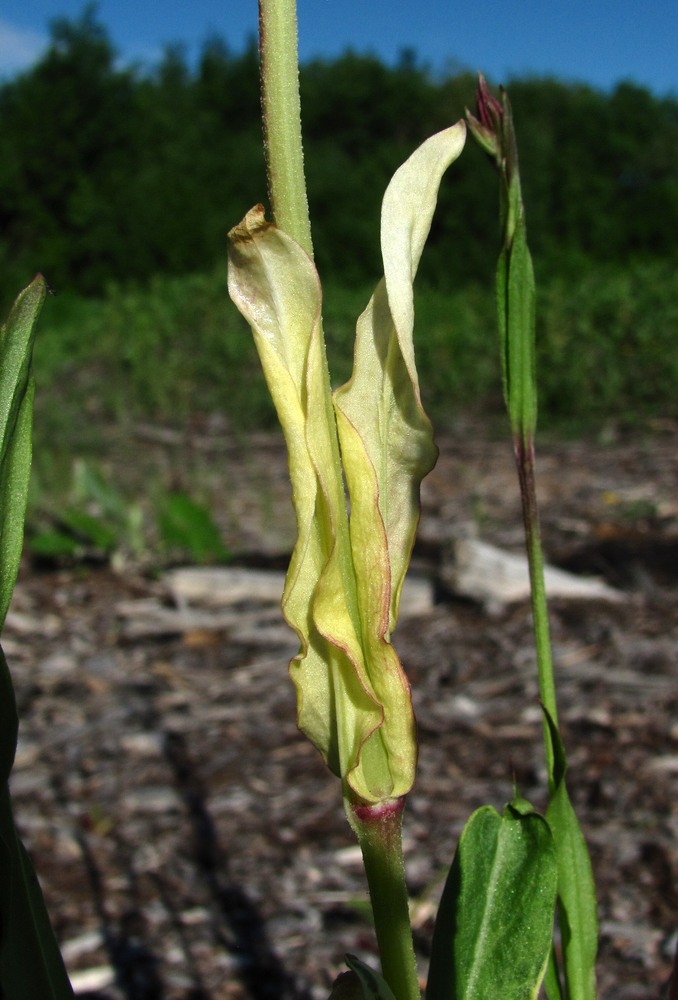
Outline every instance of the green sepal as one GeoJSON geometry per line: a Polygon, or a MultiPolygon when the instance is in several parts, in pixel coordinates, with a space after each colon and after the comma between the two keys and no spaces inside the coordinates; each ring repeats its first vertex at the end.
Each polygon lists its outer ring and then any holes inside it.
{"type": "Polygon", "coordinates": [[[337,978],[329,1000],[395,1000],[394,994],[383,977],[356,957],[350,954],[346,954],[346,963],[351,971],[337,978]]]}
{"type": "Polygon", "coordinates": [[[532,1000],[537,996],[547,965],[552,939],[557,880],[557,860],[552,834],[547,822],[521,799],[506,807],[502,815],[489,806],[482,807],[471,816],[462,833],[442,897],[435,925],[426,1000],[471,1000],[500,997],[504,1000],[532,1000]]]}

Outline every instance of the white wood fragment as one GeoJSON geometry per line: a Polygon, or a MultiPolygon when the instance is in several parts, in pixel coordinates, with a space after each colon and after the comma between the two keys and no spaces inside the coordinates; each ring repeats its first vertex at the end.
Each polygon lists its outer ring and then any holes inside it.
{"type": "Polygon", "coordinates": [[[106,965],[84,970],[73,972],[70,976],[71,984],[75,995],[86,993],[106,988],[114,984],[115,980],[115,972],[111,966],[106,965]]]}
{"type": "Polygon", "coordinates": [[[104,943],[102,934],[99,930],[86,932],[62,943],[60,950],[65,963],[71,962],[83,955],[102,947],[104,943]]]}
{"type": "MultiPolygon", "coordinates": [[[[529,573],[526,556],[508,552],[488,543],[471,538],[463,538],[454,543],[452,564],[446,567],[444,582],[458,595],[469,597],[482,603],[490,610],[499,610],[506,605],[528,599],[530,595],[529,573]]],[[[597,579],[578,576],[547,565],[545,569],[545,583],[547,596],[554,598],[591,599],[617,602],[625,600],[625,595],[597,579]]]]}
{"type": "MultiPolygon", "coordinates": [[[[187,567],[173,570],[165,579],[176,604],[180,608],[197,604],[216,607],[227,607],[237,604],[255,602],[279,606],[285,581],[285,573],[278,571],[253,569],[238,567],[221,567],[215,568],[187,567]]],[[[429,580],[420,578],[408,577],[405,581],[401,598],[400,615],[404,617],[428,613],[433,605],[433,589],[429,580]]]]}
{"type": "MultiPolygon", "coordinates": [[[[117,602],[116,612],[123,621],[122,633],[126,639],[139,639],[155,635],[187,633],[193,631],[225,631],[232,640],[258,645],[294,643],[294,634],[283,622],[280,606],[285,577],[284,572],[225,567],[215,568],[190,567],[173,571],[165,577],[165,584],[173,601],[174,607],[154,597],[117,602]]],[[[407,578],[403,588],[400,605],[400,619],[428,614],[433,606],[433,586],[429,580],[422,578],[407,578]]]]}
{"type": "Polygon", "coordinates": [[[277,571],[261,570],[238,567],[186,567],[175,570],[168,574],[165,580],[176,603],[179,608],[197,604],[215,607],[225,607],[248,602],[255,602],[265,604],[279,604],[284,584],[284,573],[277,571]]]}

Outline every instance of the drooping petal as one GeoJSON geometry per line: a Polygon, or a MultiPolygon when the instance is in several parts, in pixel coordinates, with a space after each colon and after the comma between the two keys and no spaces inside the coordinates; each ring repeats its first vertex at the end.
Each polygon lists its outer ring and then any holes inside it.
{"type": "MultiPolygon", "coordinates": [[[[251,325],[262,365],[287,443],[298,535],[283,593],[283,613],[300,638],[300,652],[291,663],[291,674],[298,690],[298,724],[321,752],[335,774],[347,778],[357,767],[362,745],[383,720],[383,709],[371,690],[364,664],[342,476],[322,344],[320,284],[313,263],[295,242],[264,219],[261,207],[251,211],[229,237],[229,290],[233,300],[251,325]]],[[[384,756],[370,768],[370,777],[358,777],[353,783],[354,791],[368,802],[390,794],[392,783],[384,756]]]]}
{"type": "Polygon", "coordinates": [[[413,283],[432,219],[442,174],[460,153],[465,140],[465,126],[463,121],[425,141],[395,174],[383,199],[381,237],[385,276],[358,322],[353,376],[335,395],[344,466],[350,465],[353,471],[347,481],[353,509],[366,483],[372,482],[373,504],[383,524],[380,532],[371,524],[352,516],[353,555],[358,579],[370,575],[369,566],[375,561],[373,553],[364,558],[366,537],[385,536],[386,558],[390,567],[387,625],[384,629],[383,594],[374,593],[366,611],[387,636],[394,627],[402,585],[410,557],[419,516],[419,489],[422,478],[430,471],[437,457],[431,425],[422,407],[414,356],[413,335],[414,320],[413,283]]]}
{"type": "Polygon", "coordinates": [[[430,423],[421,405],[413,348],[413,282],[432,219],[442,174],[463,148],[466,130],[463,122],[426,141],[395,174],[384,197],[382,209],[382,251],[385,275],[358,322],[353,376],[334,396],[345,476],[351,504],[350,533],[364,651],[371,687],[384,709],[384,722],[369,741],[381,740],[389,757],[396,795],[404,794],[412,786],[417,750],[413,739],[414,725],[409,684],[389,639],[397,618],[399,600],[419,518],[419,488],[422,479],[434,465],[437,455],[430,423]]]}

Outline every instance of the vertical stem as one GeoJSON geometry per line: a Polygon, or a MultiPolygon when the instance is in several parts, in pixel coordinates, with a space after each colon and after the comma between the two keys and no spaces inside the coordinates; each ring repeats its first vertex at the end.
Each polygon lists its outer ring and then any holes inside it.
{"type": "Polygon", "coordinates": [[[375,806],[348,806],[349,815],[361,848],[368,882],[383,976],[397,1000],[420,1000],[420,991],[409,914],[409,902],[405,878],[402,848],[402,818],[404,803],[403,798],[385,802],[375,806]]]}
{"type": "Polygon", "coordinates": [[[259,22],[264,140],[271,205],[276,225],[297,241],[312,258],[313,251],[304,170],[300,108],[298,62],[296,0],[259,0],[259,22]]]}
{"type": "MultiPolygon", "coordinates": [[[[313,252],[303,162],[298,71],[296,0],[259,0],[259,20],[264,141],[271,205],[276,225],[294,239],[312,258],[313,252]]],[[[347,814],[360,843],[370,894],[383,974],[397,1000],[420,1000],[417,971],[409,915],[409,902],[405,881],[401,831],[403,799],[374,806],[357,806],[347,803],[347,814]]],[[[343,501],[343,483],[324,341],[321,336],[320,346],[328,421],[334,431],[330,436],[336,487],[343,501]]],[[[348,520],[344,502],[336,504],[341,513],[336,533],[348,535],[348,520]]],[[[347,543],[343,551],[351,551],[347,543]]]]}
{"type": "MultiPolygon", "coordinates": [[[[556,695],[550,638],[538,504],[536,491],[534,442],[532,436],[516,435],[514,445],[521,495],[531,589],[531,601],[535,639],[540,696],[542,703],[556,725],[558,721],[556,695]]],[[[548,735],[545,722],[545,739],[550,792],[554,792],[553,769],[554,764],[551,740],[548,735]]]]}
{"type": "MultiPolygon", "coordinates": [[[[259,23],[261,66],[262,105],[265,153],[271,204],[276,225],[290,236],[313,258],[313,250],[304,169],[299,88],[296,0],[259,0],[259,23]]],[[[324,384],[324,402],[330,435],[331,461],[334,472],[335,509],[338,513],[337,533],[348,539],[348,518],[344,501],[344,488],[339,446],[331,394],[331,386],[324,338],[321,331],[319,348],[321,353],[320,362],[324,384]]],[[[348,552],[351,546],[342,543],[341,551],[348,552]]]]}

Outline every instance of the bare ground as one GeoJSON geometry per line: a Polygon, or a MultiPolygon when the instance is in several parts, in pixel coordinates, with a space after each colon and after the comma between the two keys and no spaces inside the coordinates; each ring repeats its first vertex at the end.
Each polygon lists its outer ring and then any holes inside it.
{"type": "MultiPolygon", "coordinates": [[[[258,621],[256,603],[242,605],[250,630],[197,628],[133,636],[122,611],[132,601],[171,602],[161,583],[147,572],[74,567],[46,572],[25,566],[3,641],[14,676],[22,723],[12,787],[16,814],[40,878],[78,995],[100,1000],[294,1000],[325,998],[347,950],[376,963],[361,866],[340,803],[338,785],[296,729],[294,697],[284,664],[296,650],[289,632],[277,618],[258,621]]],[[[624,602],[553,601],[551,614],[562,729],[570,760],[569,786],[590,844],[600,903],[599,995],[606,1000],[648,1000],[662,996],[676,943],[678,905],[678,429],[669,426],[640,441],[542,444],[539,462],[545,548],[551,561],[579,572],[596,573],[625,592],[624,602]]],[[[419,772],[405,820],[406,859],[423,983],[435,908],[458,835],[473,809],[488,802],[500,809],[511,795],[514,774],[524,795],[543,808],[545,781],[529,608],[523,603],[491,613],[444,590],[450,540],[472,527],[481,537],[510,549],[521,546],[519,504],[510,448],[464,432],[442,442],[441,460],[424,488],[425,511],[413,571],[437,581],[438,602],[428,613],[402,622],[394,639],[413,686],[420,738],[419,772]]],[[[228,445],[217,434],[160,443],[147,434],[135,446],[136,462],[207,481],[226,539],[242,563],[283,565],[293,538],[284,456],[277,436],[228,445]]]]}

